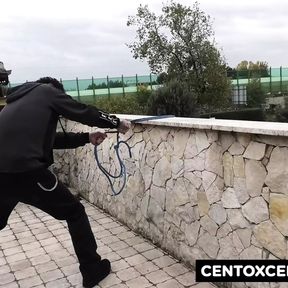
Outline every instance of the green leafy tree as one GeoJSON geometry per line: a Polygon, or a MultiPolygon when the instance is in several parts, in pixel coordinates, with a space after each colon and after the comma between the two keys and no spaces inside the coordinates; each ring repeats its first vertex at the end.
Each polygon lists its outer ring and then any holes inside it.
{"type": "Polygon", "coordinates": [[[177,83],[185,83],[185,87],[194,95],[190,97],[196,100],[194,105],[203,105],[209,107],[222,105],[227,102],[230,95],[230,83],[226,76],[226,63],[215,45],[214,36],[210,17],[201,11],[197,2],[193,4],[193,7],[187,7],[172,1],[162,7],[162,14],[158,16],[154,13],[150,11],[147,5],[138,7],[136,16],[129,16],[127,26],[137,26],[135,41],[127,46],[132,50],[134,59],[146,59],[152,72],[157,74],[163,72],[167,73],[164,84],[169,82],[173,79],[177,79],[177,83]]]}
{"type": "Polygon", "coordinates": [[[257,61],[254,63],[251,61],[244,60],[239,63],[236,68],[239,77],[243,78],[247,78],[251,79],[252,78],[269,77],[269,72],[268,63],[266,62],[261,61],[257,61]]]}
{"type": "MultiPolygon", "coordinates": [[[[127,84],[123,83],[121,82],[123,81],[115,80],[117,81],[110,80],[109,83],[109,87],[112,88],[126,87],[127,87],[127,84]]],[[[107,83],[103,82],[100,84],[94,84],[96,83],[90,84],[87,88],[87,90],[97,89],[101,89],[108,88],[108,87],[107,83]]]]}
{"type": "Polygon", "coordinates": [[[247,106],[250,107],[261,107],[262,103],[263,105],[265,101],[265,97],[263,89],[262,90],[260,79],[255,78],[248,83],[247,88],[247,106]]]}

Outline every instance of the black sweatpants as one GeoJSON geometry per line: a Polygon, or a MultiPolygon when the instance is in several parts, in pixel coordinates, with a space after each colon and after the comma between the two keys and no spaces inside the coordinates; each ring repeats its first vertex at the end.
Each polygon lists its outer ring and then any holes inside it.
{"type": "Polygon", "coordinates": [[[68,225],[75,252],[79,260],[81,272],[88,271],[102,259],[96,252],[97,247],[96,242],[89,223],[87,215],[83,206],[80,202],[63,184],[59,182],[56,188],[52,191],[45,191],[36,183],[40,183],[43,187],[50,188],[54,186],[55,182],[55,177],[48,169],[43,169],[27,173],[18,173],[12,174],[4,173],[0,173],[0,230],[6,226],[10,214],[18,202],[26,203],[38,208],[59,220],[66,220],[68,225]]]}

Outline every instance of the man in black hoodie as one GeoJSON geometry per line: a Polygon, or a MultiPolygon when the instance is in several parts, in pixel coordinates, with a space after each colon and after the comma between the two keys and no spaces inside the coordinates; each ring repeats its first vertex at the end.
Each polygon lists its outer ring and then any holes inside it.
{"type": "Polygon", "coordinates": [[[29,82],[11,89],[6,99],[7,104],[0,113],[0,181],[1,185],[0,198],[0,230],[6,226],[10,214],[19,201],[37,207],[57,219],[67,221],[74,248],[80,264],[80,270],[83,275],[83,287],[93,287],[110,273],[110,262],[106,259],[101,260],[100,255],[96,252],[97,246],[84,207],[57,178],[48,168],[53,162],[53,149],[75,148],[87,144],[85,143],[99,144],[106,138],[106,134],[101,132],[91,133],[56,133],[56,127],[60,116],[90,126],[96,126],[102,128],[115,128],[121,133],[126,133],[130,127],[130,122],[108,114],[94,107],[77,102],[64,92],[63,85],[54,78],[46,77],[34,82],[29,82]]]}

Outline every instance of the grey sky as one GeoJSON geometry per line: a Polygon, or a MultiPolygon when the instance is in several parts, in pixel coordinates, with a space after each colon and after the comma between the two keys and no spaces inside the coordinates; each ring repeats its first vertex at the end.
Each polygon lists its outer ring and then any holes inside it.
{"type": "MultiPolygon", "coordinates": [[[[0,33],[0,61],[4,62],[6,69],[13,69],[10,82],[19,82],[36,79],[43,76],[51,76],[64,79],[99,77],[114,76],[126,76],[146,74],[151,72],[145,62],[134,60],[131,53],[125,44],[134,40],[136,30],[126,26],[128,15],[135,15],[137,7],[141,4],[148,4],[151,10],[156,12],[161,10],[163,0],[108,0],[104,1],[90,0],[51,0],[47,1],[31,0],[10,0],[1,2],[0,33]]],[[[288,1],[282,0],[243,0],[239,1],[225,0],[199,0],[200,8],[210,15],[214,21],[215,38],[229,66],[234,67],[242,60],[261,61],[267,61],[269,65],[275,67],[288,66],[286,58],[288,47],[288,23],[287,19],[288,11],[288,1]]],[[[193,1],[183,0],[174,1],[192,6],[193,1]]]]}

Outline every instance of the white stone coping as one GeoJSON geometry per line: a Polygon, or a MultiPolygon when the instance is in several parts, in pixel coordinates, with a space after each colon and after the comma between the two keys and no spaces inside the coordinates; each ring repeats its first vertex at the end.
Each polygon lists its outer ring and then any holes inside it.
{"type": "MultiPolygon", "coordinates": [[[[203,118],[193,118],[175,117],[170,118],[166,118],[154,120],[144,121],[138,124],[166,126],[184,128],[190,128],[210,130],[236,132],[256,134],[270,135],[277,136],[288,136],[288,123],[256,121],[232,120],[227,120],[211,118],[207,119],[203,118]]],[[[131,115],[119,114],[116,116],[121,119],[134,120],[139,118],[150,117],[152,116],[135,115],[131,115]]]]}

